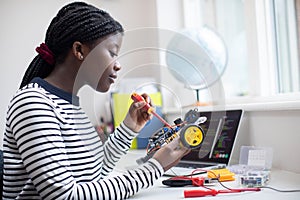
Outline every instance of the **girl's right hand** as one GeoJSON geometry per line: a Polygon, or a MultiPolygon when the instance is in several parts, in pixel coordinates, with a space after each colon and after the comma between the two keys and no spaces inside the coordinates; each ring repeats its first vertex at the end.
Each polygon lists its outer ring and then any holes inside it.
{"type": "Polygon", "coordinates": [[[124,124],[130,129],[135,132],[140,132],[141,130],[145,125],[152,117],[146,110],[142,108],[148,103],[151,105],[151,100],[149,96],[150,95],[144,94],[140,95],[145,99],[145,101],[135,102],[133,102],[130,106],[127,114],[124,120],[124,124]]]}

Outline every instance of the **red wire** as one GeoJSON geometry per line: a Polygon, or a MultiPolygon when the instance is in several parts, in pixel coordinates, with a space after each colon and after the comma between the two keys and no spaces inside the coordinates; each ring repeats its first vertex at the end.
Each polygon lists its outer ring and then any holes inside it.
{"type": "MultiPolygon", "coordinates": [[[[210,170],[200,169],[194,169],[191,174],[189,179],[193,180],[194,179],[193,176],[195,173],[199,171],[204,172],[210,172],[216,177],[218,181],[221,185],[223,187],[227,189],[225,190],[215,190],[207,187],[202,184],[203,185],[198,185],[196,186],[201,186],[207,190],[200,190],[198,191],[200,196],[213,195],[213,196],[220,193],[236,193],[248,191],[261,191],[261,189],[259,188],[236,188],[238,189],[233,188],[229,188],[224,186],[219,180],[219,176],[217,176],[214,172],[210,170]],[[208,190],[212,191],[211,193],[206,191],[208,190]]],[[[192,195],[197,195],[197,191],[193,190],[189,191],[185,190],[187,191],[184,191],[185,195],[190,196],[187,194],[191,194],[193,197],[197,197],[192,195]]]]}

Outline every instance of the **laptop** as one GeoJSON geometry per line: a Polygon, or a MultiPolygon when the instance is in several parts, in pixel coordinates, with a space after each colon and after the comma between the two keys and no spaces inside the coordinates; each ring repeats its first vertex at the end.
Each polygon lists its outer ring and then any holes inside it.
{"type": "Polygon", "coordinates": [[[206,134],[202,144],[199,148],[191,150],[191,152],[184,156],[178,164],[165,172],[165,175],[170,176],[179,176],[188,175],[192,173],[195,169],[214,169],[223,168],[227,166],[230,162],[231,157],[234,146],[237,136],[243,113],[244,110],[238,109],[236,110],[212,111],[208,111],[200,112],[200,117],[204,116],[208,119],[204,123],[200,124],[201,127],[206,134]]]}

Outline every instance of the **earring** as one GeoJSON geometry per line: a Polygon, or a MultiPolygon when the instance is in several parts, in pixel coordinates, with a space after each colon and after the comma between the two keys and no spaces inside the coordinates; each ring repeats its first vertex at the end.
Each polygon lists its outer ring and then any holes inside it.
{"type": "Polygon", "coordinates": [[[83,55],[80,55],[79,58],[81,60],[83,60],[83,55]]]}

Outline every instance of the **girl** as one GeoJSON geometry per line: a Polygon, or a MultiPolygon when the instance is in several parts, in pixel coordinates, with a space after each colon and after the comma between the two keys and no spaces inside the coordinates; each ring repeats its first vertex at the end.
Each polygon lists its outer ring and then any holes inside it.
{"type": "MultiPolygon", "coordinates": [[[[8,108],[5,134],[4,139],[4,176],[3,199],[121,199],[128,198],[143,188],[147,188],[167,170],[176,164],[181,157],[186,153],[186,149],[178,148],[178,141],[174,141],[160,149],[149,161],[134,170],[130,170],[121,175],[107,177],[117,162],[129,149],[132,140],[144,126],[150,117],[142,108],[146,102],[132,103],[124,120],[105,143],[102,143],[86,114],[79,105],[78,90],[83,86],[87,84],[99,92],[106,92],[114,82],[121,67],[116,59],[122,42],[123,27],[106,12],[95,7],[82,2],[75,2],[64,6],[52,20],[47,30],[45,41],[35,50],[39,53],[30,64],[23,78],[20,88],[12,99],[8,108]]],[[[147,100],[148,96],[144,93],[143,97],[147,100]]]]}

